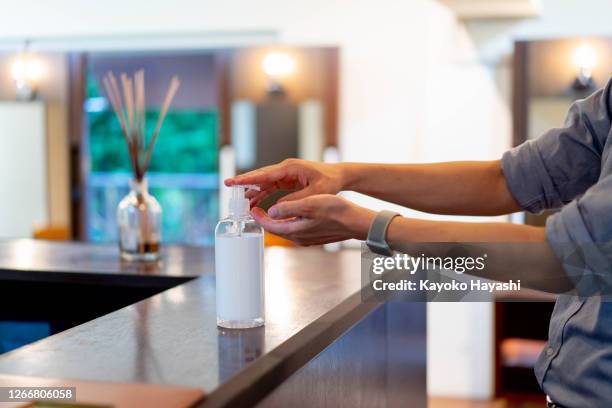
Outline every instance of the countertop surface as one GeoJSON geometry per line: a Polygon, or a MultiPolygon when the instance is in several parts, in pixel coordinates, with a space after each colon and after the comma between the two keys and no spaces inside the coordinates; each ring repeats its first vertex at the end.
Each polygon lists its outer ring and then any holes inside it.
{"type": "Polygon", "coordinates": [[[0,279],[38,280],[68,282],[78,281],[84,276],[87,283],[100,282],[118,282],[126,284],[137,282],[143,276],[174,279],[180,282],[208,273],[214,273],[214,252],[212,248],[207,248],[188,246],[163,246],[163,258],[157,262],[127,262],[120,259],[117,244],[91,244],[75,242],[56,242],[26,239],[17,240],[0,240],[0,279]],[[44,272],[44,278],[35,275],[40,272],[44,272]]]}
{"type": "Polygon", "coordinates": [[[123,283],[126,277],[139,278],[141,283],[151,278],[179,278],[175,286],[147,299],[0,356],[0,373],[6,374],[86,380],[180,385],[202,388],[206,393],[225,398],[250,384],[266,381],[282,372],[289,375],[332,342],[354,324],[378,306],[376,302],[361,302],[360,251],[344,250],[333,253],[314,248],[267,248],[265,254],[266,292],[266,325],[261,328],[245,330],[223,330],[216,327],[214,269],[213,252],[209,249],[190,247],[171,247],[164,249],[163,260],[156,264],[140,265],[120,262],[116,246],[18,240],[0,242],[0,279],[48,280],[69,279],[98,282],[100,276],[123,283]]]}

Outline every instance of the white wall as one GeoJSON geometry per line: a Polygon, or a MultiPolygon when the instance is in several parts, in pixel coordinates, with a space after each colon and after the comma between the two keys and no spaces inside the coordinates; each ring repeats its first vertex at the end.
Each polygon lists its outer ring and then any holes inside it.
{"type": "Polygon", "coordinates": [[[3,176],[0,181],[0,238],[17,238],[30,237],[35,225],[45,225],[48,221],[48,210],[46,164],[46,129],[45,106],[38,102],[31,103],[1,102],[0,107],[0,172],[3,176]]]}
{"type": "Polygon", "coordinates": [[[524,40],[554,38],[592,36],[612,36],[612,26],[609,21],[612,14],[612,3],[608,0],[585,0],[581,1],[569,0],[541,0],[543,12],[540,18],[534,19],[499,21],[492,20],[471,22],[467,27],[473,41],[477,46],[481,61],[491,65],[498,65],[502,57],[512,52],[512,44],[514,39],[520,39],[524,40]]]}

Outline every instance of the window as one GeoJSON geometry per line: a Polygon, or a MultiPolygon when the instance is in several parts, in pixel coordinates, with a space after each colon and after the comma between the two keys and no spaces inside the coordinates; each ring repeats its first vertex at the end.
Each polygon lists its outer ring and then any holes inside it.
{"type": "Polygon", "coordinates": [[[140,68],[145,68],[147,100],[146,127],[148,136],[155,125],[161,98],[174,72],[180,76],[182,83],[171,110],[167,115],[155,147],[147,177],[151,194],[157,198],[163,208],[162,235],[164,243],[211,244],[214,238],[214,228],[218,219],[218,110],[211,101],[215,101],[211,86],[206,82],[212,82],[212,58],[204,56],[172,56],[164,55],[133,58],[101,56],[92,56],[89,61],[86,83],[84,157],[87,173],[85,178],[86,208],[85,218],[87,239],[96,242],[113,242],[118,239],[118,233],[115,215],[118,203],[129,192],[128,181],[132,175],[128,160],[127,149],[117,120],[107,101],[100,85],[100,77],[111,68],[117,75],[121,72],[132,72],[140,68]]]}

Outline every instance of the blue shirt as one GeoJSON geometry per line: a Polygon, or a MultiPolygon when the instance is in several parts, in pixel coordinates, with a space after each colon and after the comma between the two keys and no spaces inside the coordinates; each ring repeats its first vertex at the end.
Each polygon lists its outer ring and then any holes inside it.
{"type": "MultiPolygon", "coordinates": [[[[562,128],[552,129],[535,140],[531,140],[505,153],[502,160],[502,168],[510,191],[521,207],[532,213],[551,208],[562,208],[559,212],[548,218],[546,226],[547,240],[568,274],[577,286],[593,284],[596,277],[612,278],[612,180],[611,81],[607,86],[585,99],[572,104],[562,128]]],[[[536,376],[542,388],[556,403],[566,407],[612,407],[612,303],[605,302],[600,297],[579,291],[579,296],[559,295],[550,323],[548,343],[538,360],[535,369],[536,376]]]]}

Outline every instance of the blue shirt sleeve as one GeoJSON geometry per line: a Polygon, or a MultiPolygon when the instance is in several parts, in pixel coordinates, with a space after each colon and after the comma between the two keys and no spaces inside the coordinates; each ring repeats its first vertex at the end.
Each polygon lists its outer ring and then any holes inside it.
{"type": "Polygon", "coordinates": [[[612,174],[609,174],[588,189],[585,194],[564,207],[561,211],[548,218],[546,224],[546,238],[551,248],[561,263],[568,276],[575,284],[576,294],[582,296],[601,295],[612,296],[612,240],[612,174]]]}
{"type": "Polygon", "coordinates": [[[537,212],[543,209],[563,206],[562,210],[547,219],[546,230],[547,240],[569,277],[575,283],[576,293],[583,296],[598,294],[612,294],[612,276],[609,272],[612,266],[612,173],[607,169],[602,174],[602,157],[611,126],[610,81],[607,86],[585,99],[574,103],[570,109],[564,127],[550,130],[540,137],[507,152],[502,159],[502,168],[510,191],[521,207],[529,211],[537,212]]]}
{"type": "Polygon", "coordinates": [[[502,168],[509,190],[519,205],[524,209],[531,212],[539,212],[545,209],[558,208],[570,202],[596,183],[600,175],[602,151],[611,125],[610,104],[610,81],[607,86],[583,100],[575,102],[570,108],[563,127],[550,130],[536,139],[528,141],[505,153],[502,159],[502,168]]]}

